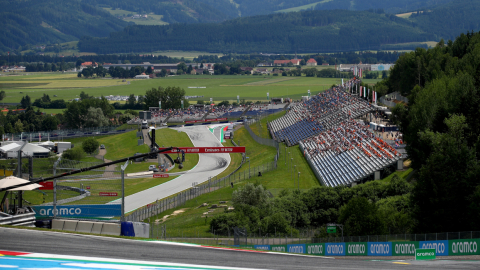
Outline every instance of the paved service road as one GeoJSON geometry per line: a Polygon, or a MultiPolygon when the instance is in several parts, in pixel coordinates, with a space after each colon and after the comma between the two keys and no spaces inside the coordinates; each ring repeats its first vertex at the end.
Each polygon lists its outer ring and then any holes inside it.
{"type": "MultiPolygon", "coordinates": [[[[125,197],[125,212],[130,212],[138,208],[153,202],[158,199],[164,198],[182,191],[191,187],[194,182],[200,183],[208,180],[209,177],[213,177],[219,174],[229,166],[231,160],[229,154],[221,153],[215,153],[213,154],[199,154],[199,162],[193,169],[182,175],[170,181],[165,183],[129,196],[125,197]]],[[[179,128],[175,129],[187,133],[195,147],[218,147],[222,145],[214,135],[210,132],[206,126],[201,125],[179,128]]],[[[120,199],[110,203],[121,203],[120,199]]],[[[176,146],[181,148],[181,145],[176,146]]],[[[188,153],[185,157],[188,158],[188,153]]]]}
{"type": "MultiPolygon", "coordinates": [[[[364,259],[348,258],[339,258],[335,259],[322,257],[291,255],[223,250],[183,245],[174,245],[167,243],[131,240],[116,238],[109,238],[97,236],[80,235],[43,231],[23,230],[0,227],[0,250],[4,250],[35,253],[36,252],[53,254],[98,257],[172,263],[179,263],[214,266],[253,268],[260,269],[298,270],[323,269],[430,269],[434,270],[447,269],[480,269],[480,261],[453,261],[439,260],[422,262],[409,260],[405,261],[375,261],[364,259]]],[[[383,260],[395,259],[387,257],[383,260]]]]}

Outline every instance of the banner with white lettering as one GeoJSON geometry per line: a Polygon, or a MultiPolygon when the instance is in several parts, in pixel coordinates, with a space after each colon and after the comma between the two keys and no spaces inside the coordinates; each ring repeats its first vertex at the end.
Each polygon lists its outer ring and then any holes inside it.
{"type": "Polygon", "coordinates": [[[417,241],[406,241],[404,242],[392,242],[392,256],[414,256],[415,254],[415,250],[419,248],[419,242],[417,241]]]}
{"type": "Polygon", "coordinates": [[[306,244],[290,244],[286,246],[289,253],[297,253],[304,254],[306,250],[306,244]]]}
{"type": "Polygon", "coordinates": [[[392,243],[390,242],[368,242],[368,255],[371,256],[392,256],[392,243]]]}
{"type": "Polygon", "coordinates": [[[449,240],[449,255],[453,256],[454,255],[480,255],[480,239],[466,239],[464,240],[449,240]]]}
{"type": "Polygon", "coordinates": [[[366,242],[349,242],[347,243],[346,244],[346,256],[367,256],[368,254],[368,243],[366,242]]]}
{"type": "Polygon", "coordinates": [[[328,256],[345,256],[346,252],[345,251],[345,243],[325,243],[325,255],[328,256]]]}
{"type": "MultiPolygon", "coordinates": [[[[110,204],[106,205],[102,204],[103,205],[58,205],[56,208],[57,216],[62,217],[73,217],[77,218],[82,217],[108,217],[121,216],[121,204],[110,204]]],[[[31,206],[35,212],[35,216],[38,218],[53,217],[54,215],[53,206],[31,206]]]]}
{"type": "Polygon", "coordinates": [[[312,255],[324,255],[325,253],[325,244],[321,243],[317,243],[319,244],[306,244],[306,253],[312,255]]]}
{"type": "Polygon", "coordinates": [[[448,256],[449,254],[449,241],[447,240],[442,240],[440,241],[420,241],[419,244],[419,248],[422,249],[435,249],[436,251],[436,255],[439,256],[448,256]]]}

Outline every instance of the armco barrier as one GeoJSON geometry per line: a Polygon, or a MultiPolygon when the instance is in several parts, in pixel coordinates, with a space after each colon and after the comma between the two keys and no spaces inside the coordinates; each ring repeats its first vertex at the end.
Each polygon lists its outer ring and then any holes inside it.
{"type": "Polygon", "coordinates": [[[302,244],[276,245],[255,245],[254,249],[268,250],[280,252],[285,252],[324,256],[415,256],[415,249],[436,249],[436,256],[478,255],[480,255],[480,239],[457,239],[455,240],[425,241],[386,242],[349,242],[345,243],[341,242],[332,243],[302,244]]]}

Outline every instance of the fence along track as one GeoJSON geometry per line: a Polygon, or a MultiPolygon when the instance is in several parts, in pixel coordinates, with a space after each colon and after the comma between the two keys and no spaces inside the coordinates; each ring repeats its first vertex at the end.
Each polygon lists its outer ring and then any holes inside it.
{"type": "MultiPolygon", "coordinates": [[[[256,167],[250,168],[247,175],[247,170],[243,171],[243,173],[236,173],[245,163],[245,153],[243,156],[241,164],[233,172],[226,176],[221,178],[216,177],[206,180],[199,184],[185,190],[181,192],[160,200],[154,202],[126,214],[126,221],[142,221],[148,218],[150,218],[170,209],[185,205],[186,201],[193,199],[199,196],[216,190],[220,188],[224,188],[230,185],[253,177],[257,177],[257,172],[268,172],[276,169],[279,156],[279,143],[274,140],[258,137],[248,126],[254,122],[250,121],[245,123],[245,127],[255,141],[260,144],[268,146],[275,147],[277,151],[274,161],[266,163],[256,167]]],[[[232,142],[236,147],[237,145],[233,139],[232,142]]]]}

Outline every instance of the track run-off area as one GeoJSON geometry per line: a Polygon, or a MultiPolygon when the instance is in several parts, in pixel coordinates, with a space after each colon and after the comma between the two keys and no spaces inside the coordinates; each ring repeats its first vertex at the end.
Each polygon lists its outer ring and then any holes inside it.
{"type": "MultiPolygon", "coordinates": [[[[207,181],[210,177],[214,177],[224,171],[229,165],[231,161],[230,155],[225,153],[214,153],[210,154],[199,154],[199,160],[196,166],[192,169],[184,173],[172,180],[148,189],[125,197],[125,212],[128,213],[138,208],[153,202],[170,196],[192,187],[192,184],[207,181]]],[[[214,126],[210,128],[204,125],[171,128],[181,132],[185,132],[189,137],[195,147],[222,147],[218,130],[220,126],[214,126]]],[[[122,200],[115,200],[109,204],[119,204],[122,200]]],[[[177,146],[174,147],[182,147],[181,145],[177,146]]],[[[189,158],[187,153],[186,158],[189,158]]]]}

